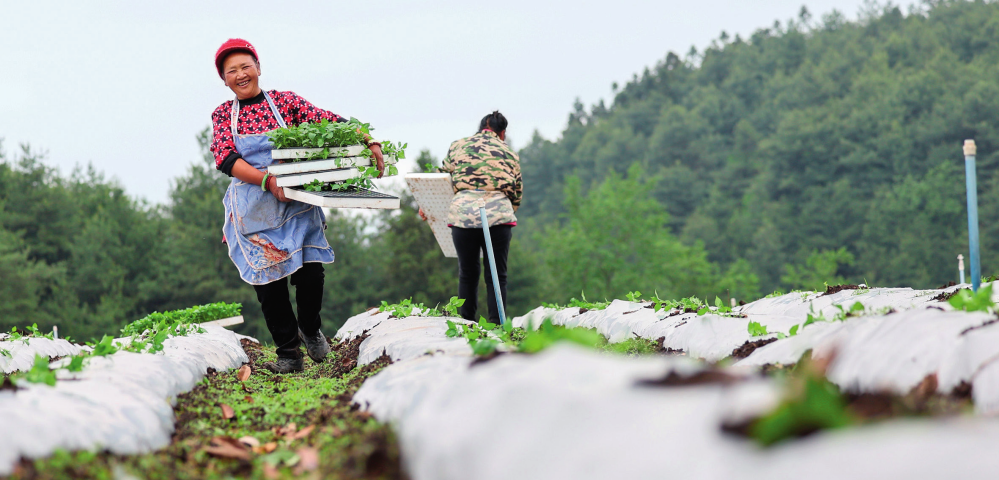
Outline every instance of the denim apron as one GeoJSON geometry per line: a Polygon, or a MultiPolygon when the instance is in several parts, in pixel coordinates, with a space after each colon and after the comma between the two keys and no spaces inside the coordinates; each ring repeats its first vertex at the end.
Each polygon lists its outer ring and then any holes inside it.
{"type": "MultiPolygon", "coordinates": [[[[330,263],[334,262],[334,253],[324,234],[325,218],[321,208],[296,201],[283,203],[268,191],[261,190],[260,185],[249,184],[233,177],[224,197],[225,219],[223,230],[229,249],[229,256],[237,267],[242,279],[252,285],[263,285],[283,278],[295,272],[308,262],[330,263]]],[[[252,167],[263,170],[272,164],[272,142],[266,134],[238,134],[239,99],[233,101],[231,116],[232,133],[237,152],[252,167]]],[[[264,91],[264,96],[279,125],[285,127],[285,122],[268,94],[264,91]]]]}

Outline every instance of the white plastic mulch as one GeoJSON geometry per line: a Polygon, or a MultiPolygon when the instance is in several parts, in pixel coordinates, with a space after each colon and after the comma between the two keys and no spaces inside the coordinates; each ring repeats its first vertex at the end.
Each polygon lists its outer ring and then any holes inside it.
{"type": "Polygon", "coordinates": [[[506,355],[474,365],[469,347],[445,336],[445,318],[390,318],[373,310],[351,318],[335,337],[343,341],[367,331],[361,354],[366,363],[386,352],[396,362],[366,381],[353,400],[381,420],[395,423],[409,474],[415,479],[572,478],[830,478],[994,478],[999,458],[988,450],[999,441],[999,420],[985,414],[999,411],[999,323],[990,324],[995,315],[953,311],[947,304],[930,300],[944,290],[874,289],[847,290],[831,295],[792,293],[735,308],[749,318],[656,312],[641,303],[614,301],[608,308],[580,313],[578,308],[536,310],[512,320],[515,326],[539,325],[546,316],[561,325],[595,328],[615,343],[634,336],[663,341],[665,347],[685,350],[687,357],[634,358],[587,351],[563,344],[536,355],[506,355]],[[936,374],[939,392],[946,393],[962,382],[972,383],[977,415],[946,419],[894,420],[876,425],[822,433],[767,449],[720,431],[723,420],[744,418],[771,409],[779,399],[775,382],[750,373],[768,363],[794,364],[805,352],[832,359],[828,372],[830,380],[849,390],[906,392],[929,375],[936,374]],[[859,301],[867,308],[862,316],[799,327],[799,333],[761,347],[726,370],[746,379],[732,386],[660,387],[639,386],[638,380],[660,378],[670,371],[690,373],[705,367],[703,362],[724,359],[745,342],[769,338],[803,323],[809,313],[830,319],[859,301]],[[767,326],[771,335],[753,338],[746,327],[751,320],[767,326]]]}
{"type": "MultiPolygon", "coordinates": [[[[133,454],[146,452],[169,445],[174,423],[172,404],[176,396],[193,388],[204,376],[208,368],[219,370],[235,368],[248,361],[234,332],[215,326],[205,326],[207,333],[166,339],[162,354],[138,354],[124,351],[105,357],[93,357],[81,373],[58,370],[59,380],[54,387],[42,384],[20,383],[21,389],[15,391],[0,391],[0,410],[3,414],[2,427],[4,434],[0,436],[0,475],[9,475],[20,457],[34,458],[47,456],[57,449],[73,450],[105,448],[116,454],[133,454]]],[[[43,345],[40,339],[30,339],[30,346],[43,345]]]]}
{"type": "Polygon", "coordinates": [[[47,358],[52,358],[78,354],[82,348],[62,339],[32,338],[23,338],[16,340],[0,340],[0,369],[5,375],[17,371],[31,370],[37,354],[47,358]]]}

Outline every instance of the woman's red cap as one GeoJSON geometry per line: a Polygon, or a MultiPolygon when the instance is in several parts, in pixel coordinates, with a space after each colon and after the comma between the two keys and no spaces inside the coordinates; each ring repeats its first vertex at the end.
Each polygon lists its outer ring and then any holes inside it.
{"type": "Polygon", "coordinates": [[[224,75],[222,71],[225,58],[231,53],[242,51],[251,54],[255,60],[259,62],[256,50],[248,41],[237,38],[232,38],[223,43],[217,51],[215,57],[215,62],[219,76],[224,80],[224,75]]]}

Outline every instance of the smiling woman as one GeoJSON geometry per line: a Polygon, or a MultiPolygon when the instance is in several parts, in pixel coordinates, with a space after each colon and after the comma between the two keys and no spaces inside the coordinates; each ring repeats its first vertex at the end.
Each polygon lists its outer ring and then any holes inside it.
{"type": "MultiPolygon", "coordinates": [[[[260,63],[256,50],[247,40],[230,39],[216,51],[215,64],[220,76],[236,98],[222,104],[213,111],[213,142],[211,148],[217,168],[233,178],[223,200],[226,215],[223,230],[229,249],[229,255],[244,281],[254,286],[267,325],[277,347],[278,361],[263,365],[277,373],[302,371],[303,361],[300,346],[303,340],[309,355],[315,362],[322,362],[330,349],[321,330],[320,312],[324,281],[323,264],[334,262],[334,253],[325,236],[325,217],[321,208],[287,199],[283,188],[265,171],[273,163],[271,139],[265,133],[281,127],[325,120],[334,122],[345,121],[341,116],[316,107],[293,92],[265,91],[259,87],[260,63]],[[297,316],[290,303],[287,282],[288,276],[296,287],[297,316]]],[[[381,174],[384,168],[380,145],[364,135],[381,174]]]]}

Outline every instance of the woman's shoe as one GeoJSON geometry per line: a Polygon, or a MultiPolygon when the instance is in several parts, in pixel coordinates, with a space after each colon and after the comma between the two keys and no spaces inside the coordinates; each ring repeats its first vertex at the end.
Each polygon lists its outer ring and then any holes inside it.
{"type": "Polygon", "coordinates": [[[296,359],[279,357],[276,362],[267,362],[262,364],[262,367],[274,373],[281,374],[297,372],[300,372],[304,370],[304,362],[302,358],[296,359]]]}
{"type": "Polygon", "coordinates": [[[319,330],[313,335],[306,335],[299,329],[299,335],[301,339],[305,344],[308,355],[315,363],[322,363],[327,355],[330,351],[330,347],[324,334],[319,330]]]}

